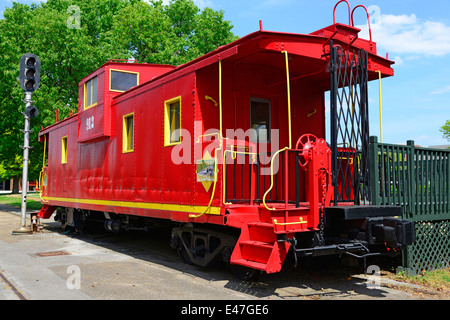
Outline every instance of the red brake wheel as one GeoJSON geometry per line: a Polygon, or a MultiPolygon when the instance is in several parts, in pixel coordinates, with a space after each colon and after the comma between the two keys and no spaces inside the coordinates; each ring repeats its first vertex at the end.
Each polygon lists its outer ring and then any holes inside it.
{"type": "Polygon", "coordinates": [[[318,139],[315,135],[311,134],[303,134],[298,140],[296,144],[296,149],[301,151],[300,154],[299,159],[299,163],[302,168],[305,168],[308,163],[309,163],[310,157],[310,150],[315,144],[315,143],[318,139]]]}

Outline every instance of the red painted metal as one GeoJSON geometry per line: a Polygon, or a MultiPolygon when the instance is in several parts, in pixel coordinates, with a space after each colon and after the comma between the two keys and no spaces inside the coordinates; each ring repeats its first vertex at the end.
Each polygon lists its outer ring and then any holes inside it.
{"type": "MultiPolygon", "coordinates": [[[[376,71],[380,70],[383,77],[393,75],[392,62],[377,55],[375,42],[357,38],[359,30],[352,25],[336,24],[309,34],[278,33],[260,30],[179,67],[129,63],[109,62],[79,82],[79,113],[40,131],[40,141],[48,141],[48,165],[44,170],[45,182],[42,187],[44,204],[39,216],[46,217],[58,206],[166,219],[175,221],[219,224],[242,230],[230,262],[270,272],[279,272],[289,248],[289,242],[277,242],[277,235],[282,234],[290,237],[297,232],[318,230],[320,210],[329,205],[332,196],[330,151],[325,140],[325,91],[329,90],[329,40],[343,47],[363,48],[369,51],[369,79],[379,79],[376,71]],[[245,178],[233,176],[232,166],[218,164],[216,181],[207,188],[197,177],[197,163],[208,151],[213,159],[223,160],[225,150],[245,150],[250,153],[254,146],[246,139],[240,139],[232,135],[241,130],[245,133],[251,125],[250,99],[255,98],[270,102],[270,127],[279,131],[279,140],[274,152],[288,145],[288,127],[285,59],[284,51],[288,52],[290,73],[292,134],[293,139],[308,134],[306,143],[300,139],[293,151],[301,151],[303,169],[299,174],[300,188],[299,192],[300,202],[298,207],[292,204],[294,185],[293,173],[294,163],[286,151],[281,154],[280,169],[273,175],[274,181],[280,181],[279,188],[272,191],[282,202],[267,200],[268,208],[260,201],[271,180],[269,175],[261,175],[258,186],[256,168],[250,165],[245,178]],[[164,145],[165,102],[181,96],[181,144],[169,146],[164,145]],[[123,93],[109,91],[109,72],[112,68],[139,73],[139,85],[123,93]],[[123,117],[132,113],[134,117],[134,151],[123,153],[123,117]],[[84,84],[98,76],[98,104],[86,110],[84,106],[84,84]],[[222,85],[223,131],[219,132],[220,125],[219,118],[219,60],[222,65],[222,85]],[[233,186],[236,193],[249,190],[249,199],[230,204],[222,200],[233,194],[233,186]],[[62,138],[67,136],[67,163],[61,163],[62,138]],[[202,141],[201,137],[208,134],[216,138],[220,133],[225,140],[202,141]]],[[[264,145],[269,150],[274,144],[273,140],[264,145]]],[[[270,163],[266,163],[264,169],[270,169],[270,163]]]]}
{"type": "Polygon", "coordinates": [[[39,212],[39,217],[45,219],[49,219],[57,208],[58,207],[46,205],[43,205],[43,206],[39,212]]]}
{"type": "Polygon", "coordinates": [[[370,38],[370,42],[372,42],[372,32],[371,28],[370,17],[369,13],[367,9],[364,5],[357,5],[352,11],[351,16],[352,26],[354,26],[354,13],[355,11],[358,7],[362,7],[365,11],[367,16],[368,26],[369,34],[370,38]]]}
{"type": "Polygon", "coordinates": [[[338,2],[335,6],[333,12],[333,24],[336,24],[336,20],[335,15],[336,9],[340,3],[344,2],[346,3],[348,7],[349,21],[349,25],[351,25],[351,7],[348,1],[346,0],[342,0],[338,2]]]}

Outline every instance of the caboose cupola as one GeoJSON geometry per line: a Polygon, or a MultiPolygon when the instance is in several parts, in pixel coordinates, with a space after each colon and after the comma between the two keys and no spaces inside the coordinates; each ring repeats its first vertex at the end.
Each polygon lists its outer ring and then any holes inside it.
{"type": "Polygon", "coordinates": [[[113,99],[117,96],[156,77],[173,69],[175,67],[168,65],[157,65],[142,63],[133,63],[121,62],[117,60],[110,60],[94,72],[81,80],[79,84],[79,129],[78,142],[85,142],[97,139],[112,136],[113,127],[111,124],[111,107],[113,99]]]}

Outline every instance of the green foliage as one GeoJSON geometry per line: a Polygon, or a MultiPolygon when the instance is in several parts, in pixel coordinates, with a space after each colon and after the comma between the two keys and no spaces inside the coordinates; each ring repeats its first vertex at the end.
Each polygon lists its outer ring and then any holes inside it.
{"type": "Polygon", "coordinates": [[[41,59],[41,81],[39,90],[33,94],[34,105],[39,109],[39,116],[31,120],[32,132],[30,136],[30,180],[37,179],[42,163],[43,144],[37,141],[39,130],[54,123],[56,110],[60,109],[61,119],[78,110],[78,82],[110,59],[135,59],[142,62],[180,65],[236,39],[229,21],[225,21],[223,12],[207,8],[200,10],[192,0],[171,0],[168,5],[163,5],[162,1],[122,0],[49,0],[38,4],[27,5],[13,2],[12,6],[5,10],[4,17],[0,23],[0,163],[6,172],[2,176],[12,177],[21,175],[23,135],[24,116],[20,113],[24,111],[23,92],[17,82],[20,58],[25,53],[30,52],[36,54],[41,59]],[[79,17],[78,25],[72,23],[79,17]]]}
{"type": "Polygon", "coordinates": [[[111,40],[118,47],[124,49],[129,53],[130,57],[142,62],[153,63],[159,63],[177,65],[185,63],[237,39],[235,35],[231,32],[232,26],[229,21],[225,21],[223,11],[215,11],[207,7],[202,11],[190,0],[171,0],[168,6],[163,6],[161,1],[154,1],[150,4],[141,1],[137,1],[125,7],[115,15],[112,24],[112,28],[108,34],[111,40]]]}
{"type": "Polygon", "coordinates": [[[0,165],[0,180],[4,180],[7,179],[7,172],[1,164],[0,165]]]}
{"type": "Polygon", "coordinates": [[[445,124],[442,126],[440,130],[443,134],[444,138],[448,139],[450,142],[450,120],[447,120],[445,124]]]}

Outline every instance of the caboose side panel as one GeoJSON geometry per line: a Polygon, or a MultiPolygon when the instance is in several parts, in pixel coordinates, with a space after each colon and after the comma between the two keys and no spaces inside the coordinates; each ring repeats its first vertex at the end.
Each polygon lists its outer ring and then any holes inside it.
{"type": "MultiPolygon", "coordinates": [[[[163,129],[162,125],[163,109],[161,105],[162,94],[162,87],[159,86],[136,96],[134,100],[129,100],[116,104],[112,107],[117,110],[116,122],[119,123],[124,115],[134,112],[135,120],[135,131],[134,138],[135,144],[134,148],[136,156],[134,159],[135,163],[135,188],[136,192],[135,197],[136,201],[148,201],[154,203],[161,203],[163,198],[162,188],[163,172],[161,168],[163,161],[163,156],[160,149],[162,144],[161,133],[163,129]],[[133,106],[133,111],[125,109],[125,105],[130,103],[134,101],[133,106]]],[[[118,130],[119,135],[123,134],[122,124],[118,130]]],[[[118,149],[122,150],[123,139],[122,140],[118,149]]]]}
{"type": "Polygon", "coordinates": [[[162,173],[163,203],[168,204],[189,205],[204,205],[204,201],[192,196],[192,191],[194,187],[194,177],[195,167],[193,161],[193,155],[192,144],[194,137],[194,97],[195,93],[194,84],[194,73],[187,74],[164,84],[163,89],[163,93],[157,106],[165,112],[159,117],[161,124],[161,131],[154,135],[160,139],[162,135],[165,141],[154,146],[161,151],[163,156],[162,173]]]}
{"type": "Polygon", "coordinates": [[[55,129],[48,137],[48,147],[51,152],[49,152],[48,160],[49,166],[53,169],[48,171],[48,177],[49,193],[53,194],[56,197],[71,197],[76,192],[73,188],[73,184],[77,182],[77,162],[76,151],[77,145],[76,141],[77,129],[76,117],[73,117],[55,129]]]}
{"type": "Polygon", "coordinates": [[[73,195],[72,199],[104,199],[111,195],[112,190],[111,186],[112,184],[110,175],[108,173],[109,170],[107,153],[108,151],[109,139],[104,139],[102,140],[95,141],[88,143],[83,143],[77,144],[76,154],[78,167],[79,169],[77,179],[80,183],[73,188],[79,187],[76,191],[77,193],[73,195]]]}
{"type": "Polygon", "coordinates": [[[116,160],[117,164],[124,163],[135,166],[134,171],[125,173],[133,179],[135,194],[134,200],[159,204],[194,205],[194,200],[187,190],[192,190],[194,173],[190,148],[190,133],[193,132],[193,74],[189,74],[179,79],[173,80],[161,86],[144,87],[139,93],[130,97],[126,95],[113,105],[116,111],[116,123],[118,127],[117,133],[118,147],[116,151],[116,160]],[[170,101],[172,104],[179,103],[181,111],[172,117],[180,117],[180,129],[188,134],[187,136],[181,135],[180,141],[173,143],[166,144],[164,140],[167,133],[165,123],[165,111],[170,101]],[[134,143],[132,151],[123,153],[124,133],[123,119],[128,116],[133,116],[134,126],[134,143]],[[183,148],[182,141],[189,143],[188,148],[183,148]]]}

